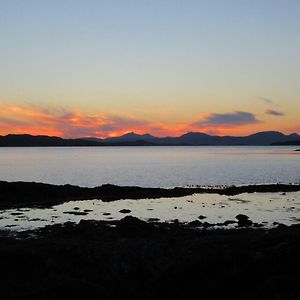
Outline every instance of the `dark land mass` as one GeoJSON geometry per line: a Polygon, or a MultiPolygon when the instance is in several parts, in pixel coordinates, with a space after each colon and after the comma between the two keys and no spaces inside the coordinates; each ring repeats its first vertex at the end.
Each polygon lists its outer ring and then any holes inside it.
{"type": "Polygon", "coordinates": [[[300,299],[300,225],[286,226],[282,225],[269,230],[244,228],[236,230],[199,230],[181,224],[147,223],[133,217],[127,217],[115,223],[113,228],[103,221],[82,221],[77,225],[71,223],[50,226],[33,232],[19,233],[15,237],[5,232],[0,233],[1,299],[37,299],[41,300],[64,299],[216,299],[276,299],[281,300],[300,299]]]}
{"type": "Polygon", "coordinates": [[[23,135],[17,135],[12,134],[4,136],[0,136],[0,147],[37,147],[42,146],[46,147],[53,146],[99,146],[99,142],[95,141],[80,139],[64,139],[59,137],[41,136],[34,136],[25,134],[23,135]]]}
{"type": "Polygon", "coordinates": [[[177,137],[156,137],[148,134],[140,135],[132,132],[118,137],[113,137],[104,139],[100,139],[92,137],[88,138],[72,139],[64,139],[59,137],[41,136],[34,136],[26,134],[22,135],[11,134],[4,136],[0,136],[0,147],[37,147],[60,146],[213,146],[236,145],[290,145],[290,143],[297,143],[295,145],[299,144],[300,136],[295,133],[288,135],[284,135],[283,133],[274,131],[267,131],[265,132],[260,132],[247,136],[238,137],[230,136],[214,136],[198,132],[190,132],[177,137]]]}
{"type": "Polygon", "coordinates": [[[210,193],[224,195],[235,195],[243,193],[251,193],[258,192],[262,193],[269,192],[291,192],[300,191],[300,184],[272,184],[252,185],[238,186],[216,187],[177,187],[168,189],[166,188],[147,188],[131,186],[119,186],[107,184],[92,188],[69,185],[58,185],[30,182],[12,182],[0,181],[0,209],[4,209],[18,207],[48,207],[70,201],[80,200],[97,199],[104,201],[112,201],[124,199],[139,199],[152,198],[175,197],[179,197],[197,194],[210,193]]]}
{"type": "Polygon", "coordinates": [[[275,145],[280,145],[278,146],[283,145],[292,145],[290,146],[296,145],[300,145],[300,140],[294,140],[296,141],[291,141],[283,142],[277,143],[279,142],[272,144],[275,145]]]}
{"type": "Polygon", "coordinates": [[[141,135],[131,132],[119,137],[108,138],[101,141],[106,144],[120,142],[135,142],[143,140],[150,143],[154,143],[158,145],[190,145],[194,146],[207,145],[218,145],[222,146],[227,145],[270,145],[276,143],[291,141],[300,140],[300,136],[295,133],[288,135],[284,135],[283,133],[275,131],[266,131],[252,134],[248,136],[237,137],[233,136],[214,136],[199,132],[190,132],[182,135],[178,137],[163,137],[159,138],[148,134],[141,135]]]}

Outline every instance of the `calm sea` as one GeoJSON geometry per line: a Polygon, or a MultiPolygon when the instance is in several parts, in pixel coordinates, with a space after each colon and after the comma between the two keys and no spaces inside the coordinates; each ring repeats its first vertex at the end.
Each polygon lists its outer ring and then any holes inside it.
{"type": "Polygon", "coordinates": [[[33,181],[57,184],[73,184],[83,186],[95,186],[107,183],[122,185],[130,185],[156,187],[166,187],[190,185],[220,185],[266,183],[288,182],[300,182],[300,152],[293,151],[298,147],[242,146],[226,147],[68,147],[14,148],[0,148],[0,180],[15,181],[33,181]]]}

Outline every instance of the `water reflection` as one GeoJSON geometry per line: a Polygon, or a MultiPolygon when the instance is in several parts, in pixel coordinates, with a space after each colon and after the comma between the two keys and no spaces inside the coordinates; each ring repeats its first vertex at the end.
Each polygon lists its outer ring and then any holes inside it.
{"type": "Polygon", "coordinates": [[[27,148],[0,148],[0,179],[10,181],[32,181],[59,184],[71,184],[91,187],[107,183],[119,185],[131,185],[147,187],[167,187],[182,186],[191,184],[200,185],[229,185],[288,182],[300,182],[300,152],[296,152],[294,147],[289,146],[281,147],[264,146],[208,147],[167,147],[81,147],[27,148]]]}
{"type": "Polygon", "coordinates": [[[146,199],[138,200],[124,200],[109,202],[104,202],[97,200],[74,201],[55,206],[48,209],[15,209],[5,210],[0,212],[0,228],[10,228],[16,230],[32,229],[51,224],[61,223],[69,221],[78,222],[82,219],[89,220],[117,220],[122,218],[126,215],[130,215],[138,217],[145,220],[167,221],[168,222],[177,219],[182,222],[189,222],[197,219],[201,219],[211,223],[218,223],[234,219],[237,214],[246,214],[251,220],[259,223],[266,222],[265,225],[270,226],[275,222],[283,223],[288,225],[300,222],[300,192],[282,194],[276,193],[266,193],[243,194],[232,197],[210,194],[195,195],[179,198],[146,199]]]}

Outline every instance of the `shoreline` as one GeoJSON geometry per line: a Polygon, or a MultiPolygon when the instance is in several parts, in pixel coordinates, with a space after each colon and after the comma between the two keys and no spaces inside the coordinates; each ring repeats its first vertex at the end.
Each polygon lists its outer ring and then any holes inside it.
{"type": "MultiPolygon", "coordinates": [[[[81,219],[84,210],[75,207],[66,213],[79,214],[80,222],[69,221],[16,232],[13,227],[0,230],[0,254],[2,294],[5,299],[93,299],[101,297],[105,299],[202,299],[300,299],[299,281],[300,277],[300,223],[290,225],[274,222],[271,227],[266,227],[266,222],[258,222],[243,214],[236,215],[235,218],[214,222],[206,221],[206,216],[202,215],[190,222],[181,222],[177,219],[167,222],[155,218],[145,221],[130,215],[118,220],[101,220],[81,219]]],[[[108,184],[92,188],[67,185],[55,185],[31,182],[10,182],[0,181],[0,211],[9,208],[47,208],[70,201],[96,199],[108,202],[122,199],[173,198],[199,194],[214,194],[230,196],[246,193],[286,193],[300,191],[300,184],[264,184],[237,186],[193,186],[168,188],[152,188],[117,186],[108,184]]],[[[22,213],[22,209],[12,215],[17,218],[22,213]]]]}
{"type": "Polygon", "coordinates": [[[14,299],[24,298],[29,299],[93,299],[101,296],[105,299],[191,299],[197,297],[204,299],[289,299],[300,299],[300,288],[298,283],[300,276],[300,262],[299,258],[300,240],[300,225],[281,226],[271,229],[252,228],[200,230],[174,223],[149,223],[133,217],[126,217],[122,220],[113,222],[99,221],[82,221],[78,224],[70,223],[48,226],[38,230],[25,232],[13,237],[1,232],[0,237],[0,253],[2,292],[3,297],[14,299]]]}
{"type": "Polygon", "coordinates": [[[12,208],[36,207],[45,208],[71,201],[97,199],[107,202],[126,199],[131,199],[135,200],[151,198],[171,198],[182,197],[197,194],[213,194],[233,196],[244,193],[271,193],[280,192],[284,193],[300,191],[300,183],[290,184],[260,184],[254,185],[214,187],[215,186],[203,187],[196,186],[190,187],[158,188],[146,188],[134,186],[121,186],[106,184],[94,188],[82,187],[67,184],[65,185],[56,185],[43,183],[29,182],[14,182],[0,181],[0,210],[12,208]]]}

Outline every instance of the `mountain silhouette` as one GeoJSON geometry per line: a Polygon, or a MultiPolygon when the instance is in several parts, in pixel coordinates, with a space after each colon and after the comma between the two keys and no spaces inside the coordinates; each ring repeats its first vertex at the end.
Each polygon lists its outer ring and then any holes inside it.
{"type": "Polygon", "coordinates": [[[14,134],[10,134],[5,136],[0,136],[0,147],[22,147],[55,146],[99,146],[99,141],[92,141],[80,139],[65,139],[58,137],[49,136],[41,135],[35,136],[27,134],[20,135],[14,134]]]}
{"type": "Polygon", "coordinates": [[[136,134],[132,132],[118,137],[104,139],[102,143],[121,143],[143,141],[157,144],[158,145],[270,145],[276,143],[295,141],[300,139],[299,135],[295,133],[290,135],[284,135],[283,133],[274,131],[266,131],[264,132],[260,132],[247,136],[242,137],[226,136],[214,136],[199,132],[189,132],[178,137],[165,137],[161,138],[157,137],[147,134],[142,135],[136,134]]]}
{"type": "Polygon", "coordinates": [[[107,138],[104,140],[106,143],[125,142],[134,142],[142,140],[146,142],[154,142],[157,138],[149,134],[146,134],[140,135],[133,132],[130,132],[118,137],[115,137],[107,138]]]}
{"type": "Polygon", "coordinates": [[[148,134],[137,134],[133,132],[127,133],[118,137],[113,137],[102,139],[92,137],[75,139],[64,139],[60,137],[40,135],[36,136],[25,134],[21,135],[11,134],[4,136],[0,136],[0,147],[41,146],[151,146],[178,145],[201,146],[209,145],[213,146],[217,145],[221,146],[232,145],[298,145],[300,140],[300,135],[295,133],[288,135],[275,131],[265,131],[256,133],[246,136],[239,137],[231,136],[214,136],[199,132],[189,132],[178,137],[158,137],[148,134]]]}

